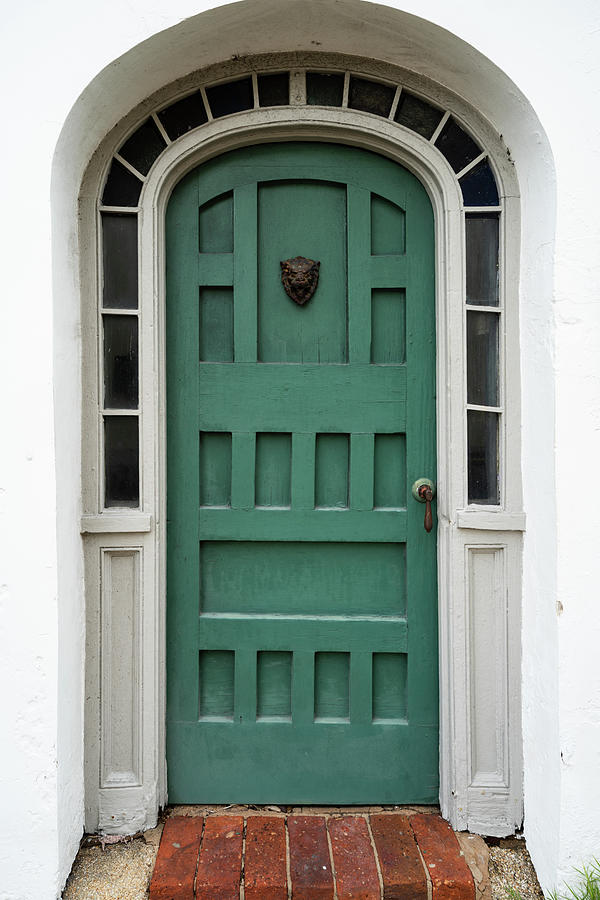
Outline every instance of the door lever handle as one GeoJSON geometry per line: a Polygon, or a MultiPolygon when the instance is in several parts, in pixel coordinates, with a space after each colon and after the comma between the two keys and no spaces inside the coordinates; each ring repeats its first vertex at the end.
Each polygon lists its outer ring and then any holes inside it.
{"type": "Polygon", "coordinates": [[[412,489],[412,494],[415,500],[421,503],[425,503],[425,507],[424,528],[427,533],[431,532],[433,525],[433,521],[431,503],[435,495],[435,487],[432,481],[425,478],[421,478],[414,482],[412,489]]]}

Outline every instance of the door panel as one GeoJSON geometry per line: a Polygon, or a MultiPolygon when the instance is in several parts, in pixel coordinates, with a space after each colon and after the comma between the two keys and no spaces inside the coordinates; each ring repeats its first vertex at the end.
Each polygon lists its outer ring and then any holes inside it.
{"type": "Polygon", "coordinates": [[[169,798],[171,802],[381,803],[436,802],[438,793],[436,545],[423,528],[423,507],[410,499],[410,484],[421,475],[435,478],[435,352],[433,215],[427,195],[415,177],[393,162],[354,148],[304,143],[268,145],[231,152],[189,173],[174,190],[167,213],[168,524],[167,731],[169,798]],[[301,308],[284,293],[279,261],[298,255],[321,261],[319,285],[312,299],[301,308]]]}

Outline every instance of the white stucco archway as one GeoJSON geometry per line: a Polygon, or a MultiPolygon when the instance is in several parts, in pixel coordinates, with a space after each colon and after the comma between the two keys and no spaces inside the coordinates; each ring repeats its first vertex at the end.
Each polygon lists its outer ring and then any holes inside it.
{"type": "MultiPolygon", "coordinates": [[[[81,493],[72,476],[78,465],[79,436],[81,401],[78,390],[79,351],[69,339],[80,320],[78,273],[65,247],[78,246],[84,261],[85,251],[76,232],[76,215],[83,174],[94,151],[93,167],[100,172],[113,147],[140,112],[140,104],[155,91],[194,70],[244,52],[311,51],[311,37],[289,19],[297,14],[299,27],[306,12],[304,3],[277,4],[260,1],[212,10],[156,36],[128,53],[94,80],[71,112],[57,149],[54,172],[56,259],[56,287],[61,298],[56,317],[57,365],[57,418],[59,495],[64,499],[59,508],[59,536],[62,558],[60,595],[71,599],[61,608],[61,651],[63,668],[77,670],[83,655],[81,616],[71,616],[81,594],[81,556],[77,508],[81,493]],[[115,133],[106,139],[115,124],[115,133]]],[[[524,185],[521,292],[521,335],[524,352],[522,367],[525,422],[522,461],[523,477],[545,465],[551,478],[550,443],[544,443],[544,432],[526,417],[533,404],[529,375],[536,371],[538,391],[540,374],[549,371],[543,334],[550,331],[548,314],[543,312],[544,277],[546,286],[551,273],[535,269],[532,250],[552,234],[551,162],[546,146],[529,153],[530,136],[541,131],[530,106],[501,72],[472,48],[433,25],[394,10],[351,1],[341,5],[326,2],[312,8],[324,51],[366,56],[409,69],[459,94],[490,123],[492,131],[503,135],[514,156],[520,184],[524,185]],[[535,331],[528,324],[531,313],[535,331]]],[[[527,767],[528,739],[534,742],[539,728],[548,733],[554,725],[536,699],[537,680],[528,685],[528,665],[545,668],[554,678],[552,640],[544,647],[529,645],[524,633],[524,696],[531,715],[525,726],[526,789],[533,800],[530,840],[552,810],[543,808],[552,764],[548,758],[546,773],[537,776],[527,767]]],[[[536,529],[536,521],[553,521],[542,496],[538,508],[527,505],[531,538],[525,538],[524,618],[533,613],[536,556],[551,537],[549,524],[536,529]]],[[[74,738],[81,721],[67,689],[63,697],[63,739],[74,738]]],[[[77,773],[64,773],[77,793],[77,773]]],[[[553,385],[548,377],[548,394],[553,385]]]]}

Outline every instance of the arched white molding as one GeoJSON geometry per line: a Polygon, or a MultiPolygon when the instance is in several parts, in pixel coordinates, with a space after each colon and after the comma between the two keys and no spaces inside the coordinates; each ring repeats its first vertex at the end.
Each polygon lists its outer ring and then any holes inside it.
{"type": "MultiPolygon", "coordinates": [[[[59,590],[62,597],[82,597],[77,530],[73,515],[80,495],[71,473],[76,465],[81,403],[78,393],[78,351],[71,339],[79,324],[79,284],[72,249],[85,250],[76,231],[77,201],[80,190],[84,209],[90,181],[82,178],[88,160],[117,121],[116,133],[124,134],[139,112],[129,111],[154,89],[197,68],[242,50],[268,52],[285,49],[308,50],[313,31],[292,26],[305,21],[306,3],[281,3],[259,1],[214,10],[154,37],[125,55],[92,83],[72,110],[58,144],[54,170],[54,223],[56,255],[56,290],[59,301],[56,318],[58,475],[59,494],[63,499],[59,513],[59,538],[63,560],[59,590]]],[[[470,101],[491,122],[491,131],[502,133],[510,145],[521,184],[525,186],[522,293],[532,307],[522,327],[526,348],[524,374],[529,377],[533,369],[552,397],[548,352],[549,316],[542,305],[548,295],[549,266],[534,258],[536,248],[552,239],[552,165],[544,135],[529,104],[502,73],[472,48],[436,26],[392,9],[353,1],[338,4],[324,0],[314,25],[328,49],[352,53],[358,48],[375,59],[403,65],[445,85],[470,101]]],[[[551,441],[543,429],[535,434],[526,423],[523,463],[525,473],[536,471],[548,487],[552,483],[551,441]]],[[[526,557],[525,584],[537,589],[541,576],[532,573],[540,550],[552,544],[551,510],[541,502],[533,509],[528,505],[529,523],[546,518],[546,524],[533,532],[531,560],[526,557]]],[[[65,602],[61,602],[61,636],[73,670],[77,672],[77,654],[82,652],[79,638],[70,646],[65,602]]],[[[115,143],[113,136],[99,148],[94,165],[106,162],[115,143]]],[[[63,702],[78,702],[77,683],[63,693],[63,702]]],[[[531,655],[551,672],[552,646],[547,656],[531,655]]],[[[544,775],[532,787],[534,794],[543,794],[544,775]]],[[[542,589],[547,592],[553,573],[542,574],[542,589]]],[[[452,801],[461,813],[463,797],[452,801]]],[[[152,803],[152,798],[145,794],[144,803],[152,803]]],[[[528,643],[524,645],[527,670],[528,643]]]]}

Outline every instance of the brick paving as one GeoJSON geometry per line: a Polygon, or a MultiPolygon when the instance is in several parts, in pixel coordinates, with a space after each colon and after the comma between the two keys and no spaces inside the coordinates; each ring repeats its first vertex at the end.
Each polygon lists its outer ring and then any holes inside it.
{"type": "Polygon", "coordinates": [[[468,900],[476,900],[473,878],[452,828],[439,815],[349,810],[325,813],[317,810],[306,815],[280,815],[247,811],[245,815],[172,815],[166,822],[150,887],[149,900],[282,900],[468,900]]]}

